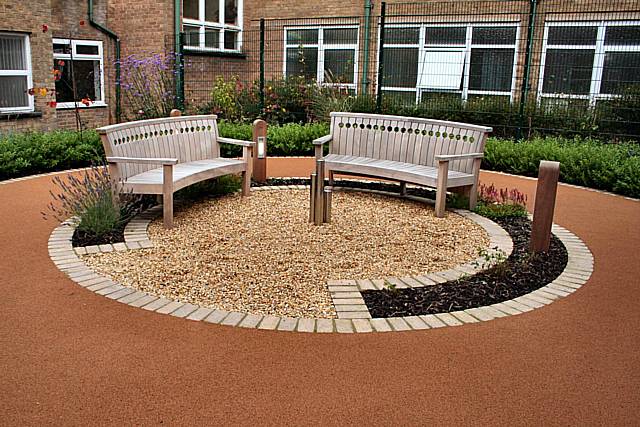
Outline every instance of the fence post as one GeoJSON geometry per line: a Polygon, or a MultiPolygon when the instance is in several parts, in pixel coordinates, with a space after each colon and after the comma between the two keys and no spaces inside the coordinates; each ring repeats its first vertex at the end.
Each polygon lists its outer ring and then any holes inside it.
{"type": "Polygon", "coordinates": [[[560,163],[552,161],[543,161],[540,162],[538,179],[535,197],[535,202],[530,242],[530,250],[535,253],[540,252],[545,252],[549,250],[550,241],[560,169],[560,163]]]}
{"type": "Polygon", "coordinates": [[[264,18],[260,18],[260,50],[259,54],[260,58],[259,69],[259,90],[260,98],[259,103],[261,114],[264,115],[265,99],[265,94],[264,90],[265,86],[265,65],[264,61],[265,43],[265,22],[264,18]]]}
{"type": "Polygon", "coordinates": [[[175,106],[177,109],[184,110],[184,59],[183,50],[185,35],[183,32],[180,32],[178,36],[179,41],[176,47],[177,47],[175,54],[176,56],[176,75],[175,79],[176,87],[176,95],[175,106]]]}
{"type": "Polygon", "coordinates": [[[535,25],[537,5],[537,0],[529,0],[529,18],[527,34],[527,41],[525,55],[525,68],[522,83],[518,118],[519,122],[516,132],[516,140],[519,141],[523,138],[522,129],[524,125],[524,113],[527,101],[528,94],[530,90],[530,77],[535,25]]]}
{"type": "Polygon", "coordinates": [[[376,110],[377,114],[381,112],[382,102],[382,79],[384,68],[384,49],[383,49],[385,38],[385,26],[386,6],[386,2],[381,2],[380,23],[380,34],[378,50],[379,61],[378,68],[377,85],[376,110]]]}

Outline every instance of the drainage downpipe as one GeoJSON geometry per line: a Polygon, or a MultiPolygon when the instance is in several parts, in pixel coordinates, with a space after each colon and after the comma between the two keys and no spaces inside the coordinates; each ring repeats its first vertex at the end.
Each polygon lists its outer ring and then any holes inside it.
{"type": "Polygon", "coordinates": [[[88,13],[89,23],[95,28],[105,34],[115,42],[115,79],[116,115],[116,121],[120,123],[121,115],[121,89],[120,85],[121,73],[121,66],[120,62],[121,58],[121,43],[119,37],[111,30],[94,21],[93,10],[93,0],[88,0],[88,13]]]}
{"type": "Polygon", "coordinates": [[[363,69],[361,81],[361,89],[360,93],[364,96],[367,92],[367,88],[369,83],[368,76],[369,58],[370,44],[370,26],[371,12],[373,5],[371,0],[365,0],[364,13],[364,52],[363,69]]]}
{"type": "Polygon", "coordinates": [[[176,108],[180,109],[184,109],[184,93],[183,70],[182,45],[181,34],[181,4],[182,0],[174,0],[174,35],[175,39],[174,43],[175,57],[175,70],[176,102],[176,108]]]}

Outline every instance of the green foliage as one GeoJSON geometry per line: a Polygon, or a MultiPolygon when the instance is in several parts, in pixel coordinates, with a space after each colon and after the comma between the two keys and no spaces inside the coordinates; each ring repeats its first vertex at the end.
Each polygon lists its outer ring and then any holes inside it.
{"type": "Polygon", "coordinates": [[[106,165],[101,167],[93,167],[77,175],[57,176],[52,180],[57,190],[51,192],[53,200],[48,206],[48,213],[42,213],[46,218],[49,214],[60,221],[73,216],[79,218],[77,230],[88,235],[93,239],[98,239],[113,232],[124,225],[132,216],[136,214],[141,206],[141,196],[123,195],[115,204],[113,190],[106,165]]]}
{"type": "Polygon", "coordinates": [[[178,191],[175,196],[177,198],[187,200],[194,200],[206,197],[218,196],[233,193],[239,190],[241,187],[242,182],[239,176],[233,175],[226,175],[213,179],[196,183],[178,191]]]}
{"type": "Polygon", "coordinates": [[[508,271],[508,266],[505,262],[507,259],[506,253],[497,246],[491,249],[481,248],[478,249],[478,260],[474,261],[474,265],[478,268],[485,270],[493,267],[495,272],[499,277],[504,277],[508,271]]]}
{"type": "Polygon", "coordinates": [[[487,143],[482,168],[529,176],[537,176],[540,160],[560,161],[560,180],[564,182],[618,193],[623,195],[640,198],[640,146],[632,143],[606,144],[590,139],[568,139],[548,137],[549,138],[535,138],[529,141],[517,143],[511,140],[490,138],[487,143]]]}
{"type": "MultiPolygon", "coordinates": [[[[314,148],[312,142],[313,140],[329,133],[329,126],[324,123],[314,123],[302,125],[291,123],[281,125],[272,125],[268,126],[267,135],[268,156],[292,156],[313,155],[314,148]]],[[[218,123],[220,136],[245,140],[252,140],[252,128],[250,124],[235,124],[224,121],[218,123]]],[[[237,156],[241,154],[241,148],[224,144],[223,147],[223,154],[227,156],[237,156]]]]}
{"type": "Polygon", "coordinates": [[[523,206],[506,204],[496,204],[480,201],[474,210],[478,214],[493,220],[508,217],[523,217],[527,215],[527,210],[523,206]]]}
{"type": "Polygon", "coordinates": [[[225,81],[223,76],[218,76],[215,81],[214,86],[211,92],[211,96],[210,111],[222,118],[232,121],[240,121],[243,117],[243,113],[239,98],[237,95],[241,92],[241,87],[237,77],[233,76],[229,82],[225,81]]]}
{"type": "Polygon", "coordinates": [[[91,164],[100,163],[104,156],[103,148],[98,135],[92,131],[83,131],[82,134],[74,131],[55,131],[53,132],[36,132],[0,134],[0,180],[54,171],[87,166],[91,164]]]}

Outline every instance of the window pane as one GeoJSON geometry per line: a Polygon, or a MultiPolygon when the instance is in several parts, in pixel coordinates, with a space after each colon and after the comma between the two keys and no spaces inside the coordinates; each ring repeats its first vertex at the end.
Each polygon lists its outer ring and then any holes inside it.
{"type": "Polygon", "coordinates": [[[472,44],[514,44],[516,39],[516,27],[478,27],[473,29],[472,36],[472,44]]]}
{"type": "Polygon", "coordinates": [[[0,101],[0,108],[12,108],[27,107],[29,103],[27,91],[27,76],[0,76],[0,101]]]}
{"type": "Polygon", "coordinates": [[[548,44],[559,45],[595,45],[598,31],[597,27],[567,26],[550,26],[548,34],[548,44]]]}
{"type": "Polygon", "coordinates": [[[303,30],[287,30],[287,44],[318,44],[318,29],[305,29],[303,30]]]}
{"type": "Polygon", "coordinates": [[[192,19],[199,20],[199,0],[183,0],[183,17],[188,19],[192,19]]]}
{"type": "Polygon", "coordinates": [[[78,45],[80,44],[76,45],[76,53],[80,55],[80,54],[85,55],[97,55],[99,54],[99,50],[98,46],[86,45],[78,45]]]}
{"type": "Polygon", "coordinates": [[[194,26],[190,26],[184,25],[185,38],[184,42],[186,46],[199,47],[200,43],[199,38],[199,27],[194,26]]]}
{"type": "Polygon", "coordinates": [[[419,44],[419,28],[386,28],[385,31],[385,44],[419,44]]]}
{"type": "Polygon", "coordinates": [[[206,29],[205,32],[205,47],[210,48],[219,49],[220,47],[219,41],[220,39],[220,31],[218,30],[206,29]]]}
{"type": "Polygon", "coordinates": [[[206,21],[219,23],[220,21],[219,0],[205,0],[205,19],[206,21]]]}
{"type": "Polygon", "coordinates": [[[317,64],[318,48],[287,48],[287,77],[298,76],[303,76],[309,79],[317,79],[317,64]]]}
{"type": "Polygon", "coordinates": [[[354,64],[355,52],[352,50],[338,50],[328,49],[324,51],[324,79],[325,83],[345,83],[349,84],[354,83],[354,64]]]}
{"type": "Polygon", "coordinates": [[[424,63],[420,64],[420,69],[418,79],[418,86],[422,88],[452,90],[461,90],[462,88],[465,54],[464,49],[433,49],[425,51],[423,58],[424,63]]]}
{"type": "Polygon", "coordinates": [[[357,44],[358,30],[357,28],[347,28],[345,29],[328,29],[324,30],[324,37],[323,44],[357,44]]]}
{"type": "Polygon", "coordinates": [[[54,43],[53,46],[53,52],[57,54],[70,54],[71,52],[71,45],[68,43],[63,43],[57,44],[59,43],[54,43]]]}
{"type": "Polygon", "coordinates": [[[460,44],[466,44],[466,27],[425,27],[425,44],[439,44],[443,45],[460,44]]]}
{"type": "Polygon", "coordinates": [[[384,48],[384,69],[382,79],[382,86],[399,87],[416,87],[417,79],[418,53],[418,48],[384,48]]]}
{"type": "Polygon", "coordinates": [[[57,59],[54,63],[54,67],[61,72],[60,79],[56,81],[55,85],[56,89],[56,102],[70,102],[79,101],[85,97],[93,101],[97,101],[101,100],[100,80],[100,61],[74,60],[72,64],[71,61],[65,60],[61,66],[57,59]],[[74,99],[71,65],[73,66],[73,75],[75,75],[76,94],[76,98],[74,99]]]}
{"type": "Polygon", "coordinates": [[[225,0],[225,23],[232,25],[238,25],[237,20],[238,11],[237,8],[237,0],[225,0]]]}
{"type": "Polygon", "coordinates": [[[0,36],[0,70],[26,70],[25,53],[24,38],[4,35],[0,36]]]}
{"type": "Polygon", "coordinates": [[[498,91],[511,92],[514,53],[513,49],[472,49],[470,70],[469,89],[474,90],[498,91]]]}
{"type": "Polygon", "coordinates": [[[605,94],[624,94],[629,86],[640,84],[640,52],[613,52],[606,53],[604,63],[600,93],[605,94]]]}
{"type": "Polygon", "coordinates": [[[579,94],[589,94],[591,82],[591,78],[594,55],[594,50],[588,49],[580,50],[548,49],[546,56],[546,62],[544,72],[543,93],[550,93],[579,94]]]}
{"type": "Polygon", "coordinates": [[[388,99],[401,104],[408,105],[415,104],[416,100],[416,91],[394,91],[384,90],[383,93],[384,98],[388,99]]]}
{"type": "Polygon", "coordinates": [[[640,26],[610,26],[606,28],[605,41],[605,45],[640,45],[640,26]]]}
{"type": "Polygon", "coordinates": [[[224,36],[224,49],[232,50],[236,50],[237,48],[237,37],[238,33],[234,31],[226,30],[225,29],[224,36]]]}

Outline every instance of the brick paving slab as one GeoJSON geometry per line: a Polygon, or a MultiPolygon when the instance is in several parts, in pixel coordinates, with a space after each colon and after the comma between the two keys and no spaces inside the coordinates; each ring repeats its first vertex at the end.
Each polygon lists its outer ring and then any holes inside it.
{"type": "Polygon", "coordinates": [[[315,331],[315,329],[316,319],[306,318],[301,318],[298,322],[297,331],[300,332],[305,332],[310,333],[315,331]]]}
{"type": "Polygon", "coordinates": [[[280,319],[279,317],[271,316],[264,316],[263,320],[261,322],[258,327],[258,329],[260,329],[273,330],[277,328],[279,321],[280,323],[280,319]]]}
{"type": "Polygon", "coordinates": [[[124,288],[122,289],[112,293],[105,295],[108,298],[116,300],[122,297],[131,293],[135,292],[135,290],[130,288],[124,288]]]}
{"type": "Polygon", "coordinates": [[[138,291],[127,295],[119,299],[117,301],[125,304],[128,304],[148,295],[144,292],[138,291]]]}
{"type": "Polygon", "coordinates": [[[334,331],[334,324],[332,319],[317,319],[316,326],[316,328],[317,332],[322,333],[330,333],[334,331]]]}
{"type": "Polygon", "coordinates": [[[187,319],[196,321],[200,321],[207,317],[213,310],[214,309],[210,308],[200,307],[199,309],[193,312],[187,316],[187,319]]]}
{"type": "Polygon", "coordinates": [[[246,328],[256,328],[261,321],[262,321],[263,317],[262,315],[248,314],[247,314],[245,318],[242,320],[238,326],[246,328]]]}
{"type": "Polygon", "coordinates": [[[140,298],[128,304],[133,307],[141,307],[148,304],[153,301],[154,301],[158,299],[158,297],[154,295],[147,295],[145,296],[140,298]]]}
{"type": "Polygon", "coordinates": [[[356,332],[359,333],[364,333],[373,332],[373,328],[370,321],[365,319],[353,319],[352,322],[356,332]]]}
{"type": "Polygon", "coordinates": [[[298,319],[294,318],[282,318],[279,324],[277,329],[281,331],[294,331],[296,327],[298,319]]]}
{"type": "Polygon", "coordinates": [[[230,312],[222,321],[220,324],[230,326],[237,326],[247,314],[246,313],[236,312],[230,312]]]}
{"type": "Polygon", "coordinates": [[[480,321],[466,312],[464,311],[454,311],[456,312],[451,312],[449,313],[457,319],[464,323],[476,323],[480,321]]]}
{"type": "Polygon", "coordinates": [[[229,312],[224,310],[214,310],[211,314],[204,319],[205,322],[212,323],[219,323],[223,321],[225,317],[229,314],[229,312]]]}
{"type": "Polygon", "coordinates": [[[352,321],[347,319],[334,319],[336,331],[339,333],[350,333],[354,331],[352,321]]]}
{"type": "Polygon", "coordinates": [[[173,301],[164,298],[160,298],[158,299],[153,301],[142,307],[143,309],[151,311],[154,311],[172,302],[173,301]]]}
{"type": "Polygon", "coordinates": [[[175,317],[182,318],[186,317],[190,314],[195,311],[200,307],[192,304],[185,304],[180,308],[171,313],[171,315],[175,317]]]}
{"type": "Polygon", "coordinates": [[[430,329],[429,325],[428,325],[421,319],[417,316],[406,316],[408,317],[403,317],[403,318],[410,327],[415,330],[430,329]]]}
{"type": "Polygon", "coordinates": [[[398,331],[406,331],[411,330],[411,328],[407,322],[401,317],[391,317],[386,319],[393,329],[393,330],[398,331]]]}
{"type": "Polygon", "coordinates": [[[387,320],[383,318],[375,318],[370,321],[371,326],[378,332],[389,332],[393,330],[387,320]]]}
{"type": "Polygon", "coordinates": [[[457,319],[448,313],[440,313],[434,315],[440,320],[446,324],[450,326],[457,326],[462,325],[462,322],[461,322],[457,319]]]}
{"type": "Polygon", "coordinates": [[[170,314],[184,305],[184,303],[178,301],[174,301],[156,310],[157,313],[164,314],[170,314]]]}

